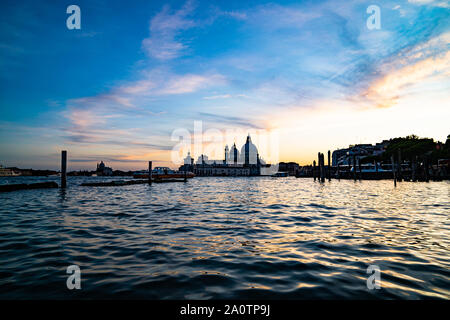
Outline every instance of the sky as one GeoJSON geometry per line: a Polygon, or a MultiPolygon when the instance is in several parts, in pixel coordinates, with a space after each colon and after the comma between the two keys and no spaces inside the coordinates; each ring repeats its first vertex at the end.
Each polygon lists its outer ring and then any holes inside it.
{"type": "Polygon", "coordinates": [[[414,134],[445,142],[450,129],[450,2],[442,0],[376,1],[220,1],[160,1],[78,0],[68,1],[2,0],[0,7],[0,164],[22,168],[58,169],[61,150],[68,150],[69,170],[93,170],[100,159],[115,169],[130,170],[144,169],[149,159],[156,165],[176,168],[188,149],[196,159],[202,153],[216,159],[223,159],[223,147],[235,143],[240,149],[249,133],[265,162],[291,161],[309,165],[319,152],[346,147],[351,144],[379,142],[386,139],[414,134]],[[68,29],[66,8],[78,4],[81,14],[81,29],[68,29]],[[369,28],[367,22],[374,12],[366,10],[371,4],[380,7],[380,29],[369,28]]]}

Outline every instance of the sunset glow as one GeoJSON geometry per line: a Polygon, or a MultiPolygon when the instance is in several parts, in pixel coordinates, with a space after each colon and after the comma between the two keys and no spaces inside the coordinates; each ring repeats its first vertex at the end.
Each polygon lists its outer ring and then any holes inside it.
{"type": "Polygon", "coordinates": [[[1,21],[0,62],[0,102],[2,113],[0,121],[0,161],[9,167],[58,168],[60,150],[68,149],[70,169],[92,169],[100,159],[119,169],[143,169],[149,159],[163,166],[178,167],[171,159],[171,151],[177,142],[170,139],[175,130],[183,129],[193,133],[195,121],[202,121],[204,132],[203,149],[210,151],[212,157],[220,157],[226,144],[242,145],[247,133],[276,132],[279,138],[278,157],[280,161],[295,161],[305,165],[311,163],[318,153],[357,143],[375,143],[385,139],[413,134],[445,142],[450,116],[450,58],[449,7],[439,1],[384,1],[381,7],[382,24],[380,30],[369,30],[366,25],[366,1],[346,1],[338,4],[329,2],[282,1],[278,3],[241,4],[235,1],[206,5],[198,1],[164,3],[137,1],[124,10],[114,10],[114,4],[95,5],[88,1],[79,1],[83,16],[82,30],[68,30],[63,23],[65,16],[64,5],[47,2],[22,1],[20,11],[7,4],[1,21]],[[208,140],[206,131],[213,129],[224,135],[226,130],[240,130],[244,135],[220,140],[208,140]]]}

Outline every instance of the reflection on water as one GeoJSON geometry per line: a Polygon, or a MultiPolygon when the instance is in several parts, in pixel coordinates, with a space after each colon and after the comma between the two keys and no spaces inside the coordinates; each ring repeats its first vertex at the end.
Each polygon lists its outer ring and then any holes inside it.
{"type": "MultiPolygon", "coordinates": [[[[289,299],[364,298],[386,299],[399,298],[413,299],[427,297],[450,298],[449,223],[449,182],[415,183],[400,183],[394,189],[392,181],[333,181],[323,185],[308,179],[256,177],[252,178],[196,178],[184,183],[97,188],[79,187],[80,182],[101,178],[71,178],[67,190],[31,190],[0,194],[0,298],[142,298],[146,299],[265,298],[289,299]],[[66,288],[66,267],[73,264],[81,266],[82,290],[70,291],[66,288]],[[367,267],[373,263],[381,268],[381,290],[369,290],[366,285],[367,267]]],[[[9,178],[8,183],[25,180],[20,178],[9,178]]]]}

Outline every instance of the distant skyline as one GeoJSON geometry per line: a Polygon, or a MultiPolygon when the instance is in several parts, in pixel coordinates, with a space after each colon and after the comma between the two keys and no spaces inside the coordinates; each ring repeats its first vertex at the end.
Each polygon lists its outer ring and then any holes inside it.
{"type": "Polygon", "coordinates": [[[182,128],[194,132],[194,121],[202,121],[203,129],[238,130],[244,134],[233,139],[213,143],[219,155],[226,143],[242,146],[248,132],[277,132],[279,139],[279,160],[309,164],[321,152],[359,143],[375,143],[386,139],[413,134],[445,142],[450,129],[450,2],[445,0],[371,1],[160,1],[38,1],[25,0],[0,2],[0,164],[35,169],[59,169],[60,150],[69,150],[69,170],[94,170],[97,162],[103,161],[115,169],[127,170],[144,169],[146,161],[153,160],[155,165],[174,167],[170,153],[176,142],[170,139],[174,130],[182,128]],[[68,30],[66,9],[71,3],[81,7],[81,30],[68,30]],[[366,21],[370,15],[366,11],[369,5],[380,6],[381,29],[368,30],[366,21]]]}

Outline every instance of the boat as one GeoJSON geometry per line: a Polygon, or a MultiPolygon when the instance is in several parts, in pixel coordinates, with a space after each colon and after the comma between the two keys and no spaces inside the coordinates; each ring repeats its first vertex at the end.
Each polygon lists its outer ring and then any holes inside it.
{"type": "MultiPolygon", "coordinates": [[[[371,164],[361,164],[361,172],[364,173],[386,172],[392,172],[392,166],[388,165],[384,165],[382,166],[378,164],[379,165],[371,164]]],[[[350,170],[350,172],[354,172],[355,168],[353,165],[350,170]]],[[[356,172],[359,172],[359,166],[356,166],[356,172]]]]}
{"type": "MultiPolygon", "coordinates": [[[[192,172],[188,172],[173,170],[167,167],[155,167],[152,171],[152,178],[155,179],[159,179],[180,178],[192,178],[195,176],[192,172]]],[[[144,170],[142,171],[134,172],[133,174],[133,178],[142,179],[148,179],[149,175],[148,170],[144,170]]]]}
{"type": "Polygon", "coordinates": [[[278,172],[272,175],[270,176],[273,177],[288,177],[288,172],[278,172]]]}
{"type": "Polygon", "coordinates": [[[7,177],[18,176],[21,174],[17,173],[11,169],[7,168],[4,168],[0,163],[0,177],[7,177]]]}

